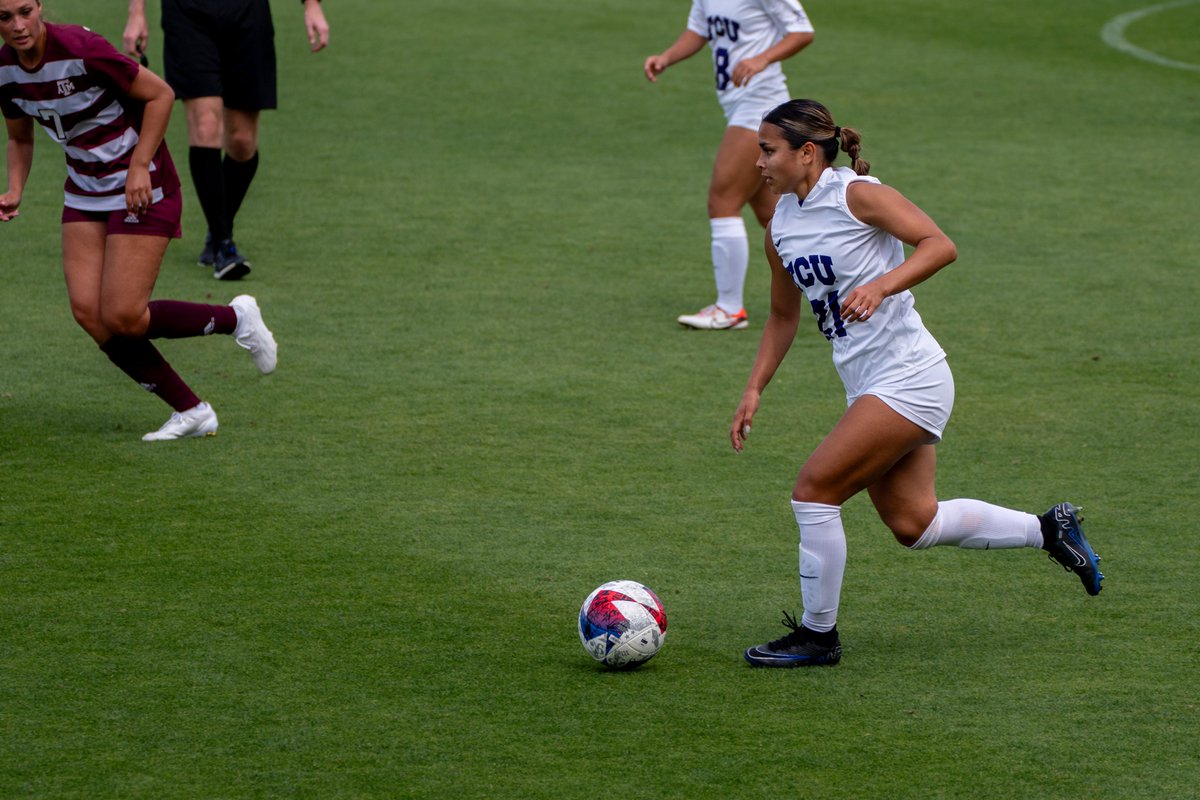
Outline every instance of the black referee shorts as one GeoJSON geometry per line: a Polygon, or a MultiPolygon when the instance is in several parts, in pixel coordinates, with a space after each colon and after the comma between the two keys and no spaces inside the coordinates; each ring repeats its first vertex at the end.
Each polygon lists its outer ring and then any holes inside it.
{"type": "Polygon", "coordinates": [[[179,99],[221,96],[226,107],[244,111],[275,109],[277,105],[274,29],[268,0],[162,0],[163,53],[165,78],[179,99]]]}

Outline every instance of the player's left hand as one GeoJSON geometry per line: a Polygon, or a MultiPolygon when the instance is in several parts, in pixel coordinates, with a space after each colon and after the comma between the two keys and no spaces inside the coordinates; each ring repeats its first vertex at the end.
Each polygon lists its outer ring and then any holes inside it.
{"type": "Polygon", "coordinates": [[[735,65],[731,75],[734,85],[738,87],[746,86],[752,77],[763,71],[766,67],[768,62],[764,59],[760,57],[752,57],[741,61],[735,65]]]}
{"type": "Polygon", "coordinates": [[[885,298],[885,293],[873,281],[854,288],[845,298],[840,308],[840,314],[844,322],[867,321],[879,307],[885,298]]]}
{"type": "Polygon", "coordinates": [[[152,202],[152,185],[149,170],[144,167],[137,167],[131,165],[127,173],[126,182],[126,191],[125,195],[127,212],[133,214],[140,214],[148,210],[152,202]]]}

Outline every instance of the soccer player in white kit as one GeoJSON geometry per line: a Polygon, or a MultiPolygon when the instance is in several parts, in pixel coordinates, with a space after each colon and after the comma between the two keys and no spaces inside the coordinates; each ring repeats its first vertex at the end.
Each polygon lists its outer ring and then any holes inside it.
{"type": "Polygon", "coordinates": [[[761,225],[766,226],[774,208],[775,194],[764,184],[754,164],[758,154],[757,133],[763,114],[790,97],[780,63],[813,42],[813,27],[798,0],[694,0],[685,29],[667,51],[645,58],[644,75],[653,83],[667,67],[699,52],[707,42],[711,46],[717,96],[728,123],[716,156],[708,194],[708,211],[711,227],[713,268],[717,291],[716,301],[694,314],[679,316],[679,323],[692,328],[709,330],[746,329],[748,320],[743,305],[743,287],[748,264],[749,246],[741,209],[749,202],[761,225]]]}
{"type": "Polygon", "coordinates": [[[953,405],[954,385],[944,352],[918,316],[910,289],[956,259],[956,246],[925,213],[895,190],[866,175],[870,165],[860,158],[861,137],[854,129],[838,127],[823,105],[810,100],[792,100],[768,112],[760,126],[758,166],[766,182],[781,194],[764,245],[772,271],[770,312],[747,385],[729,429],[734,451],[742,451],[763,392],[790,347],[805,308],[811,310],[821,335],[831,343],[834,363],[846,389],[848,410],[802,466],[791,499],[800,534],[800,582],[804,610],[800,623],[785,613],[786,636],[746,650],[743,656],[754,666],[783,667],[836,664],[842,655],[836,622],[846,551],[840,506],[865,488],[881,518],[901,544],[917,551],[941,544],[973,549],[1040,548],[1080,578],[1089,596],[1101,592],[1099,559],[1084,536],[1076,506],[1062,502],[1040,516],[971,499],[938,500],[935,493],[936,450],[953,405]],[[851,157],[851,167],[832,167],[840,146],[851,157]],[[903,244],[914,248],[906,259],[903,244]]]}

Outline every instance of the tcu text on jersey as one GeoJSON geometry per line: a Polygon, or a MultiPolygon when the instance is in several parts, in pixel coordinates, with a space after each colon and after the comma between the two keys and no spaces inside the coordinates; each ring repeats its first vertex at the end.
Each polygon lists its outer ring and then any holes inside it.
{"type": "Polygon", "coordinates": [[[833,285],[837,278],[832,267],[832,258],[825,255],[810,255],[807,259],[803,257],[798,257],[785,265],[785,269],[792,277],[797,286],[803,288],[811,288],[818,281],[824,285],[833,285]]]}
{"type": "MultiPolygon", "coordinates": [[[[833,269],[833,259],[826,255],[811,255],[806,258],[801,256],[789,261],[784,267],[798,288],[802,290],[814,287],[818,282],[824,286],[832,286],[836,283],[837,277],[833,269]]],[[[816,317],[819,330],[829,340],[847,335],[844,323],[840,315],[840,301],[838,289],[834,289],[822,300],[809,299],[810,305],[816,317]]]]}
{"type": "MultiPolygon", "coordinates": [[[[719,38],[727,38],[731,44],[738,42],[740,23],[735,20],[720,16],[707,16],[708,40],[713,43],[719,38]]],[[[730,53],[729,48],[713,44],[713,50],[715,77],[715,83],[717,91],[724,91],[731,85],[732,77],[729,71],[730,65],[730,53]]]]}
{"type": "Polygon", "coordinates": [[[707,16],[708,34],[708,39],[711,41],[719,37],[726,37],[732,42],[737,42],[740,23],[734,20],[719,16],[707,16]]]}

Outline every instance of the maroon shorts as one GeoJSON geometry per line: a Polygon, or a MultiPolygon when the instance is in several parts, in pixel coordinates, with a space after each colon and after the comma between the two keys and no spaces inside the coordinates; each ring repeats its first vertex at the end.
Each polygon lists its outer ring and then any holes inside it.
{"type": "Polygon", "coordinates": [[[175,190],[140,214],[131,214],[125,210],[107,211],[85,211],[64,206],[61,222],[101,222],[106,224],[107,235],[122,234],[160,236],[171,238],[181,238],[182,192],[175,190]]]}

